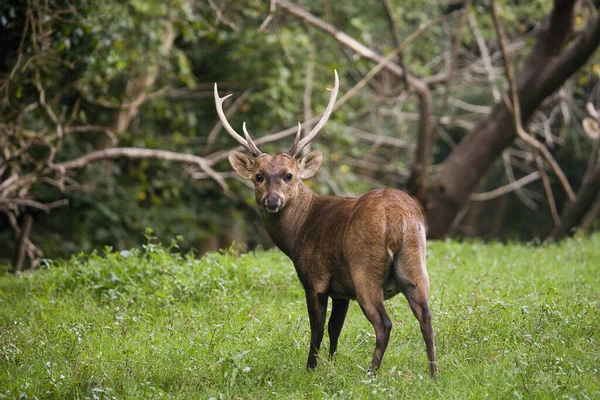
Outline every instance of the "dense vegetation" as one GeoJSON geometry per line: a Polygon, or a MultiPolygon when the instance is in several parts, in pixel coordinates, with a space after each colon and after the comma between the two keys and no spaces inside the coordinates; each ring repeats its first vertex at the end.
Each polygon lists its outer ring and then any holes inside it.
{"type": "Polygon", "coordinates": [[[232,251],[205,254],[201,259],[178,253],[176,242],[167,248],[150,242],[141,249],[118,251],[107,249],[91,254],[80,254],[64,262],[48,262],[42,271],[20,275],[0,275],[0,398],[429,398],[599,398],[600,392],[599,366],[600,287],[600,235],[576,238],[553,244],[491,244],[444,241],[429,243],[427,258],[432,284],[432,307],[437,338],[440,378],[429,379],[423,342],[417,324],[401,295],[386,303],[394,323],[390,344],[378,377],[366,375],[374,342],[373,329],[355,304],[351,306],[335,361],[324,359],[313,373],[304,369],[309,333],[303,292],[289,260],[278,251],[260,251],[239,255],[232,251]]]}
{"type": "MultiPolygon", "coordinates": [[[[486,172],[466,190],[445,191],[464,195],[445,216],[459,217],[452,226],[451,235],[526,239],[547,236],[554,226],[548,193],[537,174],[541,171],[530,148],[512,137],[502,155],[490,165],[446,168],[445,162],[461,142],[485,130],[477,127],[496,114],[491,111],[504,106],[501,94],[508,89],[489,2],[404,0],[324,2],[313,0],[296,1],[305,14],[294,14],[288,1],[107,0],[103,1],[16,0],[0,4],[0,258],[8,264],[22,248],[22,267],[35,266],[44,257],[56,258],[109,245],[122,250],[143,243],[142,231],[150,225],[162,240],[183,234],[182,248],[204,251],[228,246],[234,241],[263,246],[270,244],[258,225],[251,192],[235,178],[223,156],[235,143],[219,127],[212,98],[212,85],[217,81],[222,92],[235,94],[226,104],[232,124],[239,130],[244,120],[256,139],[319,115],[326,102],[334,68],[341,77],[340,97],[358,88],[336,112],[313,146],[325,152],[326,163],[312,186],[320,194],[355,195],[381,185],[413,190],[415,171],[426,171],[416,167],[421,137],[432,137],[426,188],[441,197],[434,182],[440,172],[451,171],[441,180],[467,182],[454,171],[486,172]],[[165,150],[205,157],[211,169],[174,163],[154,158],[140,160],[121,156],[65,169],[70,161],[116,147],[165,150]],[[470,191],[486,192],[528,176],[527,187],[465,206],[470,191]],[[385,69],[365,80],[378,61],[355,48],[357,42],[382,58],[407,40],[406,46],[385,69]],[[431,111],[424,117],[414,85],[407,85],[406,72],[429,88],[431,111]],[[306,14],[347,35],[354,43],[345,43],[307,20],[306,14]],[[431,121],[429,132],[421,133],[422,121],[431,121]],[[533,213],[525,227],[519,221],[533,213]]],[[[576,192],[582,185],[584,171],[598,164],[598,141],[586,135],[581,120],[598,118],[600,62],[595,50],[599,23],[595,2],[562,0],[498,1],[499,15],[509,43],[509,55],[517,72],[527,71],[529,53],[536,56],[555,6],[565,18],[569,32],[551,31],[552,48],[568,51],[591,45],[585,56],[571,57],[567,75],[541,104],[524,104],[535,111],[527,127],[555,156],[576,192]]],[[[552,172],[548,182],[560,213],[569,198],[552,172]]],[[[260,146],[269,153],[289,146],[289,137],[260,146]]],[[[498,126],[510,130],[513,124],[507,116],[498,126]]],[[[552,64],[533,57],[537,68],[552,64]]],[[[547,75],[533,70],[537,82],[547,75]]],[[[461,161],[472,153],[455,156],[461,161]]]]}

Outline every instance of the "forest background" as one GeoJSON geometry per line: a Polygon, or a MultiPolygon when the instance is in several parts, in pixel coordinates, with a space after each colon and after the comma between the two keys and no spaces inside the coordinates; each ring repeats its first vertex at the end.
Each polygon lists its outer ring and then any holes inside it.
{"type": "Polygon", "coordinates": [[[600,206],[599,114],[600,26],[597,1],[459,1],[335,1],[119,0],[16,0],[0,3],[0,262],[18,270],[37,267],[46,258],[57,258],[108,246],[121,250],[143,244],[146,227],[165,243],[178,236],[181,250],[195,249],[199,253],[238,244],[249,248],[273,246],[260,225],[252,190],[235,177],[225,157],[237,145],[217,121],[212,88],[216,81],[222,94],[234,93],[224,106],[230,122],[239,131],[244,120],[263,151],[275,154],[289,147],[298,121],[309,131],[327,104],[334,68],[340,75],[340,97],[330,121],[311,146],[325,152],[325,162],[318,176],[307,183],[319,194],[354,196],[383,185],[409,191],[422,204],[432,239],[449,236],[536,241],[597,229],[600,206]],[[516,102],[521,118],[512,113],[516,102]],[[518,101],[510,93],[517,87],[518,101]]]}

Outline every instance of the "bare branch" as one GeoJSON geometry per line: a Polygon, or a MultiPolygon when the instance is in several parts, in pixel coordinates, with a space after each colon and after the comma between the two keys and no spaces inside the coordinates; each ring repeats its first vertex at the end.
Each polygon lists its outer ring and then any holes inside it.
{"type": "Polygon", "coordinates": [[[435,143],[435,139],[437,136],[435,132],[439,129],[441,122],[439,121],[446,112],[450,98],[451,88],[456,69],[457,59],[459,47],[462,40],[462,34],[463,28],[466,22],[466,18],[469,13],[468,11],[471,6],[471,0],[466,0],[463,8],[464,12],[461,14],[459,25],[452,47],[450,56],[447,65],[447,74],[446,72],[447,79],[441,107],[438,120],[433,130],[432,136],[432,143],[435,143]]]}
{"type": "Polygon", "coordinates": [[[37,201],[29,199],[19,198],[4,198],[0,200],[0,204],[13,205],[17,205],[26,206],[42,210],[48,213],[51,209],[59,207],[68,204],[68,200],[66,199],[59,200],[48,204],[41,203],[37,201]]]}
{"type": "Polygon", "coordinates": [[[487,115],[492,111],[492,107],[479,105],[468,103],[459,99],[449,97],[448,102],[456,107],[464,110],[469,112],[487,115]]]}
{"type": "Polygon", "coordinates": [[[346,157],[342,159],[343,164],[344,163],[354,167],[368,169],[366,170],[388,173],[404,176],[406,175],[405,171],[401,170],[393,164],[387,164],[383,165],[380,163],[371,161],[364,159],[359,159],[350,157],[346,157]]]}
{"type": "Polygon", "coordinates": [[[103,132],[110,140],[111,146],[115,146],[118,142],[118,139],[114,132],[108,128],[103,126],[85,125],[80,125],[78,126],[73,126],[65,127],[64,130],[65,133],[70,133],[93,132],[103,132]]]}
{"type": "MultiPolygon", "coordinates": [[[[506,176],[510,183],[514,183],[516,180],[513,170],[509,151],[504,151],[502,154],[504,168],[506,176]]],[[[516,196],[528,207],[533,210],[537,210],[537,204],[525,193],[525,189],[516,186],[515,191],[516,196]]]]}
{"type": "Polygon", "coordinates": [[[472,201],[485,201],[493,199],[521,188],[530,183],[540,178],[540,173],[536,171],[529,174],[524,177],[514,181],[506,185],[493,190],[488,192],[477,193],[471,194],[470,199],[472,201]]]}
{"type": "Polygon", "coordinates": [[[387,136],[378,135],[363,131],[357,128],[352,127],[352,136],[362,140],[368,141],[374,143],[387,145],[389,146],[411,150],[415,150],[415,145],[405,140],[387,136]]]}
{"type": "Polygon", "coordinates": [[[226,194],[230,194],[227,184],[223,178],[211,168],[210,164],[205,158],[194,155],[162,150],[158,150],[134,148],[109,148],[111,149],[100,150],[90,153],[73,160],[53,165],[52,167],[62,171],[85,168],[90,163],[102,160],[119,158],[140,159],[155,159],[196,165],[218,183],[226,194]]]}
{"type": "Polygon", "coordinates": [[[500,91],[498,87],[496,78],[489,52],[489,51],[478,27],[477,22],[473,14],[469,12],[468,19],[470,29],[477,42],[482,58],[484,66],[487,72],[487,76],[490,83],[494,100],[497,104],[501,99],[500,91]]]}
{"type": "Polygon", "coordinates": [[[558,226],[560,223],[560,219],[553,194],[548,176],[545,170],[542,158],[538,152],[535,157],[536,164],[543,183],[551,213],[555,226],[558,226]]]}
{"type": "MultiPolygon", "coordinates": [[[[302,8],[283,0],[276,0],[279,6],[294,15],[301,18],[310,24],[328,33],[345,46],[349,47],[360,55],[381,64],[400,79],[405,79],[410,88],[418,94],[420,107],[419,142],[417,158],[414,167],[417,185],[417,198],[424,197],[425,178],[429,155],[429,146],[431,103],[431,95],[427,85],[424,81],[409,74],[400,66],[384,58],[379,54],[327,23],[319,19],[302,8]]],[[[430,21],[423,25],[404,41],[404,45],[411,42],[426,29],[434,24],[454,17],[463,12],[461,10],[430,21]]],[[[402,49],[397,52],[393,52],[391,57],[396,57],[402,49]]]]}
{"type": "Polygon", "coordinates": [[[276,10],[276,1],[274,0],[270,0],[270,10],[268,15],[260,26],[259,29],[260,32],[264,31],[267,25],[269,24],[273,17],[276,10]]]}
{"type": "Polygon", "coordinates": [[[239,27],[235,24],[227,19],[223,14],[222,10],[224,5],[224,1],[220,8],[216,6],[213,0],[208,0],[210,6],[213,10],[214,11],[216,16],[217,22],[216,27],[221,22],[225,25],[232,29],[233,31],[238,32],[240,31],[239,27]]]}
{"type": "MultiPolygon", "coordinates": [[[[350,90],[346,91],[342,97],[336,101],[332,111],[337,110],[365,86],[378,73],[389,64],[393,64],[392,60],[429,27],[460,14],[461,10],[432,20],[420,26],[418,30],[412,33],[401,45],[386,56],[364,76],[362,80],[355,84],[350,90]]],[[[273,142],[291,135],[297,132],[297,127],[294,126],[275,133],[270,134],[254,140],[255,145],[273,142]]],[[[244,148],[239,146],[232,149],[216,152],[207,156],[206,159],[211,166],[225,159],[231,151],[240,151],[244,148]]],[[[300,127],[304,128],[313,124],[319,120],[319,115],[309,120],[302,123],[300,127]]]]}
{"type": "Polygon", "coordinates": [[[519,100],[518,89],[515,80],[506,49],[504,34],[497,15],[495,0],[492,0],[492,16],[495,28],[497,32],[499,43],[503,56],[505,68],[509,83],[512,98],[512,102],[507,102],[508,108],[512,103],[512,108],[517,135],[530,146],[541,153],[547,162],[549,163],[568,196],[570,201],[575,201],[575,195],[564,173],[558,164],[554,159],[546,147],[526,132],[522,126],[521,111],[519,100]]]}

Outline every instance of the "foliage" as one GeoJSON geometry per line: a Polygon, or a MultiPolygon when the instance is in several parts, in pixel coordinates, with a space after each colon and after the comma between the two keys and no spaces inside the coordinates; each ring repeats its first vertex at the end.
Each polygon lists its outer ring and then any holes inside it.
{"type": "MultiPolygon", "coordinates": [[[[325,106],[334,68],[341,76],[341,93],[347,92],[374,65],[340,45],[334,38],[279,10],[263,29],[259,29],[269,12],[269,2],[256,0],[232,1],[158,0],[58,1],[17,0],[0,4],[0,42],[4,50],[0,68],[0,121],[21,133],[1,150],[0,180],[4,181],[13,172],[34,172],[54,148],[59,150],[54,161],[61,162],[111,145],[106,129],[112,130],[119,146],[169,150],[205,156],[234,147],[234,142],[223,131],[211,140],[207,137],[217,122],[211,92],[214,81],[237,98],[248,89],[250,95],[229,120],[238,130],[244,120],[257,138],[303,121],[303,99],[308,65],[315,63],[311,111],[316,116],[325,106]],[[49,104],[56,114],[74,127],[104,127],[95,131],[74,133],[58,144],[56,126],[42,105],[37,75],[49,104]],[[14,156],[28,132],[41,135],[23,160],[14,156]],[[30,27],[33,23],[42,34],[36,36],[30,27]],[[166,43],[171,32],[174,36],[171,47],[166,43]],[[132,103],[136,112],[126,116],[132,103]]],[[[227,247],[236,234],[252,245],[270,245],[257,232],[252,193],[242,184],[230,179],[231,198],[224,196],[220,187],[210,180],[190,180],[186,168],[157,161],[118,160],[100,164],[64,178],[35,183],[28,195],[47,204],[66,197],[70,206],[53,209],[49,215],[32,207],[19,206],[20,214],[34,214],[32,238],[51,257],[64,257],[75,252],[109,245],[122,249],[142,243],[141,230],[150,225],[163,240],[178,234],[186,236],[182,248],[227,247]]],[[[322,175],[310,185],[321,194],[357,195],[377,186],[404,187],[417,139],[416,96],[407,96],[404,83],[383,72],[335,113],[314,147],[327,153],[322,175]],[[377,136],[404,140],[408,145],[403,149],[356,137],[357,129],[377,136]]],[[[584,137],[579,125],[584,104],[596,90],[599,63],[597,57],[566,87],[568,115],[556,114],[552,126],[561,159],[572,181],[578,183],[593,147],[584,137]]],[[[385,56],[396,46],[382,1],[367,4],[356,0],[330,3],[310,0],[298,2],[308,11],[385,56]]],[[[434,77],[446,71],[445,57],[460,26],[456,18],[429,28],[402,53],[402,62],[415,77],[434,77]]],[[[460,71],[451,86],[451,96],[478,105],[493,106],[489,83],[480,61],[480,51],[472,31],[463,25],[458,64],[460,71]]],[[[527,55],[537,25],[541,24],[551,6],[551,0],[529,2],[500,1],[502,16],[511,40],[520,44],[519,54],[527,55]]],[[[399,38],[404,40],[425,22],[455,10],[460,3],[390,0],[399,38]]],[[[443,111],[444,83],[432,84],[434,121],[441,114],[474,126],[486,116],[451,105],[443,111]]],[[[443,126],[445,134],[433,150],[433,162],[439,165],[468,130],[462,124],[443,126]]],[[[487,2],[474,1],[470,10],[491,53],[497,50],[487,2]]],[[[0,260],[11,259],[17,244],[8,220],[0,212],[0,260]]],[[[542,222],[521,236],[527,239],[541,235],[552,220],[544,208],[535,217],[542,222]]],[[[480,189],[489,190],[506,183],[505,175],[493,172],[480,189]]],[[[277,152],[288,146],[290,138],[264,146],[264,151],[277,152]]],[[[511,194],[510,216],[528,212],[511,194]]],[[[542,184],[533,184],[535,202],[541,203],[542,184]]],[[[514,224],[503,231],[503,237],[516,237],[514,224]]],[[[548,102],[547,109],[563,108],[556,97],[548,102]]],[[[214,166],[219,173],[231,170],[225,161],[214,166]]],[[[578,28],[587,20],[584,6],[578,17],[578,28]]],[[[526,165],[516,178],[531,171],[526,165]]]]}
{"type": "Polygon", "coordinates": [[[390,344],[378,377],[369,377],[366,370],[374,344],[373,329],[355,304],[351,306],[335,361],[323,359],[315,372],[307,372],[304,367],[310,333],[303,292],[288,259],[278,251],[261,251],[240,255],[230,250],[206,255],[200,259],[178,253],[176,241],[166,248],[150,241],[140,249],[79,254],[64,262],[47,260],[46,269],[34,274],[0,275],[0,396],[11,398],[235,398],[420,398],[545,397],[594,398],[600,395],[598,376],[600,305],[598,297],[600,235],[571,239],[553,245],[430,242],[427,256],[441,377],[435,381],[428,378],[424,346],[417,324],[402,296],[385,303],[394,323],[390,344]]]}

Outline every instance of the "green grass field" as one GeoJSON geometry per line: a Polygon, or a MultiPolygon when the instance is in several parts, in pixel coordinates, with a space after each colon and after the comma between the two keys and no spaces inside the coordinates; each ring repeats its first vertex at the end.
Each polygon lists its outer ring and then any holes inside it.
{"type": "MultiPolygon", "coordinates": [[[[0,273],[0,398],[263,398],[501,398],[600,398],[600,233],[588,238],[578,238],[541,246],[443,242],[430,242],[427,253],[440,377],[435,381],[428,377],[425,350],[418,326],[401,294],[385,304],[395,325],[379,375],[370,378],[367,372],[375,342],[373,330],[355,302],[351,305],[336,358],[330,362],[325,355],[314,372],[304,370],[310,333],[303,292],[290,261],[277,250],[237,255],[232,252],[206,255],[200,259],[174,254],[166,248],[150,244],[139,250],[78,256],[67,262],[50,263],[49,268],[19,277],[0,273]]],[[[322,354],[327,354],[329,338],[325,337],[322,354]]]]}

